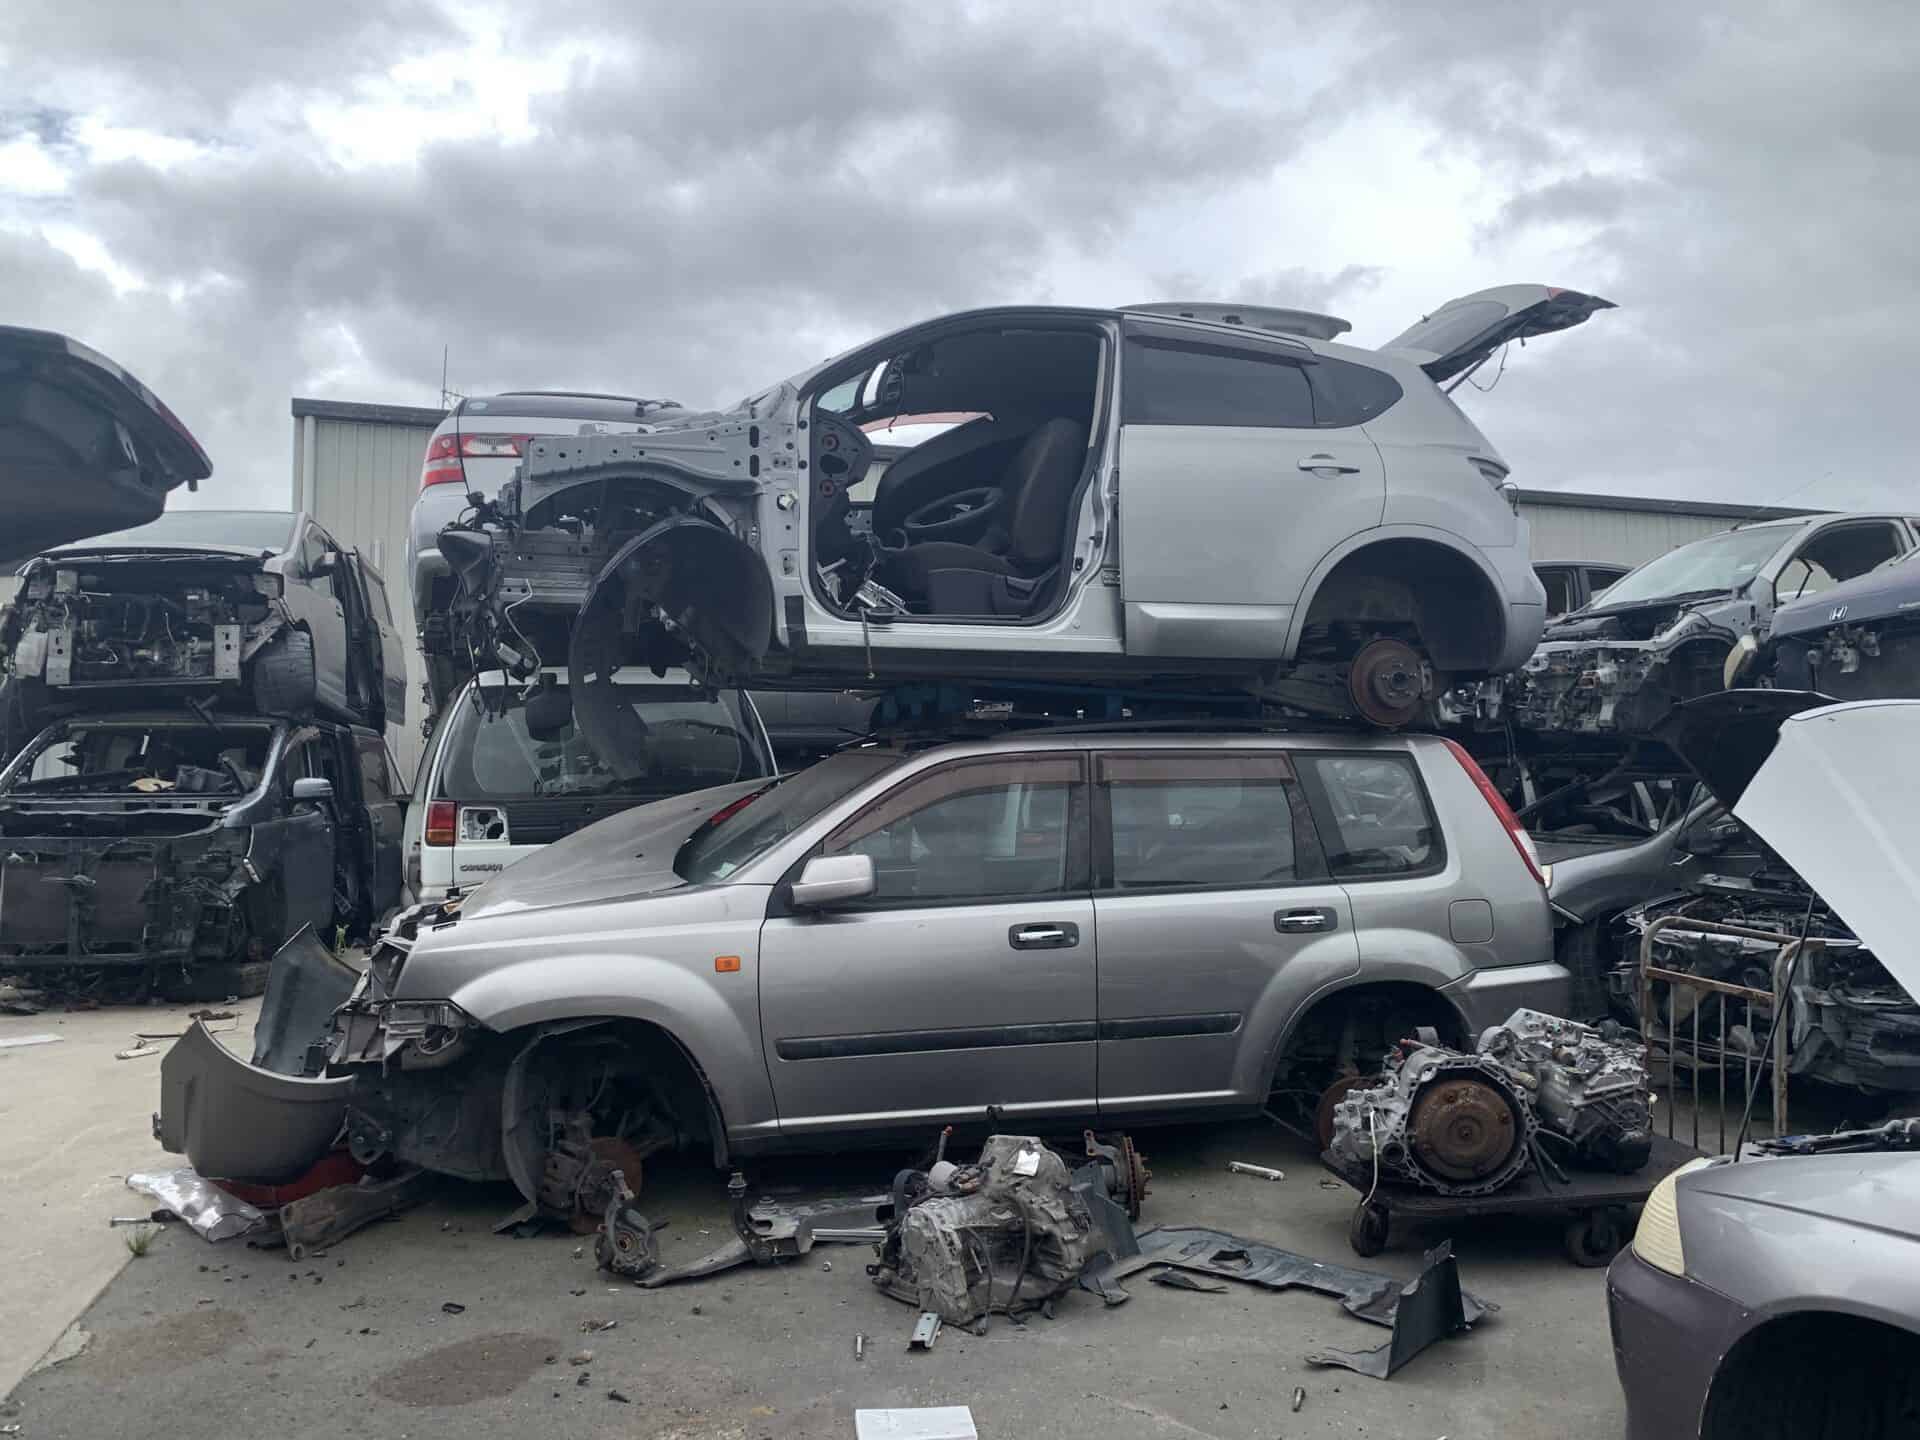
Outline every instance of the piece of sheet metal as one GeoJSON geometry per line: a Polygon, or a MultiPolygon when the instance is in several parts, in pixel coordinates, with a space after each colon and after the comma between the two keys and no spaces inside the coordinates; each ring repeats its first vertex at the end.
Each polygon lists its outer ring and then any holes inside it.
{"type": "Polygon", "coordinates": [[[289,1076],[313,1076],[325,1067],[324,1044],[333,1012],[349,998],[361,975],[358,969],[322,945],[309,924],[282,945],[273,958],[254,1031],[253,1065],[289,1076]]]}
{"type": "Polygon", "coordinates": [[[260,1209],[206,1181],[189,1166],[177,1169],[129,1174],[125,1183],[130,1189],[159,1201],[168,1210],[181,1217],[206,1240],[214,1242],[246,1234],[266,1226],[266,1218],[260,1209]]]}
{"type": "Polygon", "coordinates": [[[1308,1364],[1344,1367],[1374,1378],[1386,1379],[1431,1344],[1471,1327],[1472,1321],[1467,1318],[1465,1293],[1461,1290],[1450,1242],[1446,1241],[1425,1254],[1425,1266],[1419,1276],[1399,1288],[1391,1318],[1392,1332],[1387,1344],[1366,1351],[1323,1350],[1307,1354],[1308,1364]]]}
{"type": "Polygon", "coordinates": [[[352,1078],[314,1079],[291,1077],[250,1065],[221,1045],[202,1022],[196,1022],[161,1061],[161,1109],[154,1119],[154,1136],[168,1152],[185,1154],[202,1176],[274,1182],[290,1179],[304,1171],[330,1147],[341,1129],[352,1078]]]}
{"type": "Polygon", "coordinates": [[[301,1262],[312,1253],[380,1219],[393,1215],[427,1198],[441,1177],[421,1169],[409,1169],[383,1181],[367,1177],[353,1185],[333,1186],[279,1208],[279,1221],[290,1259],[301,1262]]]}

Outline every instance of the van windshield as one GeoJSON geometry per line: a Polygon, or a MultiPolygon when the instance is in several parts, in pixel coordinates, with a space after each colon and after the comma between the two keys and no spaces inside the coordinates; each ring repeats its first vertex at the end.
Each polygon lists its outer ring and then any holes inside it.
{"type": "Polygon", "coordinates": [[[528,731],[524,708],[517,690],[503,700],[499,691],[489,686],[485,713],[474,688],[463,692],[445,744],[435,796],[465,803],[498,802],[516,799],[618,795],[638,801],[665,798],[702,788],[773,775],[774,769],[751,713],[735,690],[708,699],[691,686],[639,682],[616,687],[646,727],[645,773],[625,780],[597,756],[576,724],[550,739],[535,739],[528,731]]]}

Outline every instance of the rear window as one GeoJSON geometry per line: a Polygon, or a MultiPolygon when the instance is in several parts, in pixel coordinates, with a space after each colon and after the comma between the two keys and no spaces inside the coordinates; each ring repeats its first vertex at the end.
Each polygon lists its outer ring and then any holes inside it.
{"type": "Polygon", "coordinates": [[[1308,353],[1225,344],[1213,345],[1135,334],[1127,345],[1123,383],[1123,419],[1126,424],[1293,428],[1347,428],[1376,417],[1402,397],[1401,387],[1390,375],[1362,366],[1308,353]]]}
{"type": "Polygon", "coordinates": [[[517,692],[505,698],[506,713],[497,713],[503,697],[490,686],[485,714],[476,688],[464,692],[446,738],[435,795],[464,803],[617,795],[645,801],[773,774],[773,766],[763,747],[758,726],[747,719],[738,692],[724,692],[710,700],[691,687],[651,684],[616,686],[646,727],[645,773],[625,780],[599,758],[575,724],[551,739],[536,739],[528,732],[523,706],[517,692]]]}
{"type": "Polygon", "coordinates": [[[1146,754],[1104,757],[1098,775],[1107,806],[1111,844],[1111,887],[1116,890],[1281,885],[1301,878],[1296,844],[1293,773],[1285,756],[1146,754]]]}
{"type": "Polygon", "coordinates": [[[1442,858],[1438,829],[1412,758],[1402,754],[1300,755],[1299,761],[1317,780],[1320,793],[1320,835],[1331,873],[1341,880],[1420,873],[1436,867],[1442,858]]]}

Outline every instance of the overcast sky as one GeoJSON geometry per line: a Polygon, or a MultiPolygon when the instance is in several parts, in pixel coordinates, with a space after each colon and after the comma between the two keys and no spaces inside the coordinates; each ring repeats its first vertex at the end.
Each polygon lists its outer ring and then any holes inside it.
{"type": "Polygon", "coordinates": [[[170,402],[214,457],[199,504],[286,504],[292,395],[436,405],[444,346],[455,390],[566,386],[723,404],[861,339],[952,308],[1021,301],[1111,305],[1153,298],[1238,298],[1333,311],[1374,344],[1450,297],[1497,283],[1537,281],[1600,293],[1621,307],[1512,355],[1494,392],[1457,394],[1529,486],[1841,507],[1902,503],[1913,493],[1912,391],[1920,313],[1920,5],[1595,3],[1584,20],[1529,0],[1422,6],[1207,0],[1149,3],[544,3],[537,18],[432,1],[6,0],[0,7],[0,321],[68,331],[125,364],[170,402]]]}

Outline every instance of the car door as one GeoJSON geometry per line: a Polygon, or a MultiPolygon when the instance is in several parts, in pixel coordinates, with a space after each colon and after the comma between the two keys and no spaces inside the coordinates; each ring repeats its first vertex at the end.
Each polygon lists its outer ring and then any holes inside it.
{"type": "Polygon", "coordinates": [[[350,701],[348,685],[348,640],[345,608],[337,597],[328,569],[338,551],[324,531],[309,520],[303,528],[288,566],[297,573],[287,575],[283,596],[296,621],[305,625],[312,638],[317,703],[337,714],[348,712],[350,701]]]}
{"type": "Polygon", "coordinates": [[[401,847],[404,813],[383,737],[371,733],[354,735],[354,745],[359,767],[362,797],[370,827],[372,913],[377,919],[399,903],[402,877],[401,847]]]}
{"type": "Polygon", "coordinates": [[[1120,578],[1128,654],[1207,658],[1279,656],[1305,582],[1319,560],[1341,542],[1380,523],[1386,495],[1381,456],[1358,422],[1401,394],[1392,377],[1316,354],[1298,341],[1134,318],[1126,321],[1121,363],[1120,578]],[[1349,403],[1337,403],[1341,386],[1351,393],[1349,403]]]}
{"type": "Polygon", "coordinates": [[[1098,1085],[1102,1115],[1241,1105],[1264,1100],[1274,1047],[1293,1010],[1318,989],[1358,970],[1359,956],[1348,898],[1327,871],[1292,763],[1283,751],[1122,751],[1097,756],[1094,798],[1095,920],[1099,953],[1098,1085]]]}
{"type": "Polygon", "coordinates": [[[1055,752],[960,760],[914,774],[846,820],[820,845],[818,853],[871,855],[878,883],[873,897],[824,913],[771,913],[761,933],[760,988],[763,1041],[783,1132],[927,1125],[981,1117],[991,1105],[1019,1117],[1092,1114],[1095,1102],[1095,934],[1088,880],[1088,826],[1084,756],[1055,752]]]}
{"type": "Polygon", "coordinates": [[[285,817],[279,838],[279,873],[286,914],[286,934],[291,935],[309,923],[323,939],[330,940],[329,930],[333,914],[335,853],[339,840],[336,805],[292,798],[293,781],[304,777],[332,778],[326,752],[331,737],[309,731],[292,741],[281,769],[280,788],[285,817]]]}

